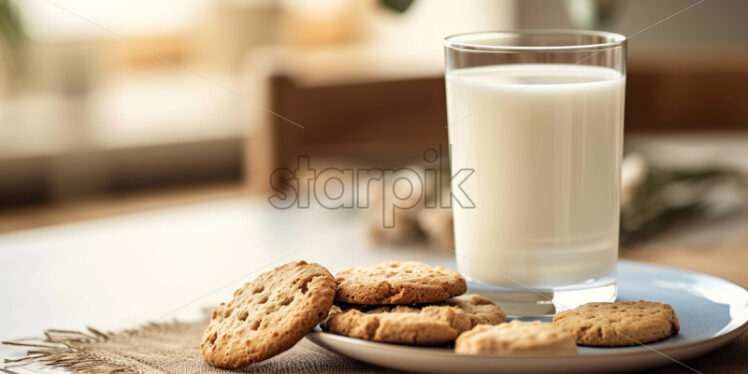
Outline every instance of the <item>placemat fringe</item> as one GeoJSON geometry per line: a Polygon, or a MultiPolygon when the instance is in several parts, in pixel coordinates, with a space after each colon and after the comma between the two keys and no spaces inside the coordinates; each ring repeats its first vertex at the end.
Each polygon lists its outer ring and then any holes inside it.
{"type": "MultiPolygon", "coordinates": [[[[41,348],[26,351],[26,356],[15,359],[4,359],[2,363],[11,365],[0,369],[6,373],[18,374],[9,368],[24,366],[37,362],[50,366],[64,369],[83,374],[93,374],[97,373],[108,374],[137,374],[136,370],[125,367],[120,363],[109,362],[106,358],[99,355],[92,355],[90,347],[95,344],[108,341],[114,334],[110,333],[104,333],[92,327],[87,327],[87,332],[70,330],[50,329],[43,332],[44,336],[42,340],[35,342],[29,339],[18,341],[1,341],[5,345],[34,348],[41,348]]],[[[148,329],[152,329],[158,324],[150,323],[140,329],[125,330],[119,334],[133,335],[148,329]]]]}

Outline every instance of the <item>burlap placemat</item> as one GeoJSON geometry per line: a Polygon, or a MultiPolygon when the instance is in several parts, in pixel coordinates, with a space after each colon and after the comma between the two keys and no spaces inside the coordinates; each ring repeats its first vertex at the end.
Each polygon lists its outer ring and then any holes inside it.
{"type": "Polygon", "coordinates": [[[178,373],[215,374],[237,372],[266,373],[380,373],[389,371],[356,361],[326,350],[304,339],[289,350],[271,359],[234,371],[215,368],[205,362],[200,352],[199,345],[207,322],[190,323],[172,322],[170,323],[150,324],[137,329],[113,333],[103,333],[94,329],[84,332],[57,330],[46,331],[44,339],[39,341],[5,342],[29,347],[28,357],[6,361],[6,370],[13,373],[13,367],[35,362],[84,374],[93,374],[178,373]]]}

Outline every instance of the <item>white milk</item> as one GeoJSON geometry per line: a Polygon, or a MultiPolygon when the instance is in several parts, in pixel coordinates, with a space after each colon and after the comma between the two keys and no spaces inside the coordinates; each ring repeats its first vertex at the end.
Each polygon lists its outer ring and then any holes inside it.
{"type": "Polygon", "coordinates": [[[617,258],[619,223],[619,189],[625,78],[615,70],[600,67],[541,64],[506,65],[455,70],[446,77],[452,173],[464,167],[476,172],[461,186],[477,206],[472,210],[454,204],[456,249],[459,271],[476,281],[502,287],[549,287],[575,284],[612,275],[617,258]]]}

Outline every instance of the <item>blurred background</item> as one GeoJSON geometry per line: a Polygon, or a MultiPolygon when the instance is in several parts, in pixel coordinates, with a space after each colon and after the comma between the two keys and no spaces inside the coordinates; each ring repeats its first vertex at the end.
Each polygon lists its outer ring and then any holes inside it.
{"type": "MultiPolygon", "coordinates": [[[[674,217],[708,205],[721,214],[734,214],[745,206],[745,193],[725,192],[726,186],[744,185],[743,173],[748,167],[748,4],[739,0],[710,0],[676,14],[696,1],[523,0],[158,0],[0,0],[0,232],[239,195],[269,196],[271,170],[295,165],[297,155],[309,155],[316,164],[396,166],[418,162],[425,148],[447,144],[442,39],[449,34],[471,31],[525,28],[587,28],[613,31],[630,36],[626,104],[626,144],[630,185],[639,197],[623,231],[640,233],[643,221],[658,230],[674,217]]],[[[738,231],[747,235],[745,221],[739,224],[738,231]]]]}

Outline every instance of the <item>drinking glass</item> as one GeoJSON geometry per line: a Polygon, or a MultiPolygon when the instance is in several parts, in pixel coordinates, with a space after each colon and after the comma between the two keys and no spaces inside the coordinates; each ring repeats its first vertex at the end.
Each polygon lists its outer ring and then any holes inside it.
{"type": "Polygon", "coordinates": [[[448,124],[452,173],[470,177],[453,179],[453,195],[464,197],[454,202],[455,253],[459,271],[466,276],[472,289],[488,294],[512,315],[548,315],[592,301],[613,301],[617,295],[615,272],[618,253],[620,176],[623,131],[626,41],[624,36],[608,32],[571,30],[524,30],[460,34],[445,38],[448,124]]]}

